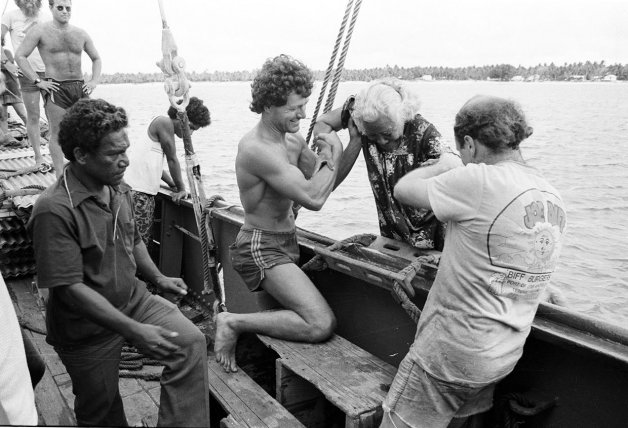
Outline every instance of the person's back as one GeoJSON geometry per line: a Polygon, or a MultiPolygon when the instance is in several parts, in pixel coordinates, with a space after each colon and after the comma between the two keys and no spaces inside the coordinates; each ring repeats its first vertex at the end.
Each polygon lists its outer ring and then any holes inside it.
{"type": "Polygon", "coordinates": [[[494,386],[511,371],[521,356],[537,309],[556,267],[566,223],[565,209],[560,195],[535,169],[525,163],[519,144],[533,133],[521,109],[516,102],[495,97],[477,96],[468,101],[457,114],[454,129],[457,147],[464,166],[448,170],[438,164],[411,172],[400,180],[395,189],[395,196],[401,203],[431,209],[439,220],[447,223],[447,234],[438,272],[421,314],[414,343],[401,364],[383,406],[385,417],[382,426],[388,428],[402,421],[413,426],[428,427],[446,427],[452,420],[476,415],[479,423],[483,413],[492,407],[494,386]]]}
{"type": "Polygon", "coordinates": [[[430,292],[418,327],[415,345],[422,366],[432,375],[452,382],[487,383],[501,378],[510,372],[519,359],[543,290],[547,285],[558,260],[560,239],[565,226],[565,215],[562,201],[557,191],[532,166],[512,161],[505,161],[493,165],[471,164],[453,171],[432,187],[432,208],[439,219],[447,220],[447,235],[438,273],[430,292]],[[442,185],[451,188],[449,183],[458,187],[454,200],[437,193],[442,185]],[[442,363],[441,354],[448,355],[448,364],[442,363]],[[448,327],[443,331],[442,326],[445,321],[448,327]]]}

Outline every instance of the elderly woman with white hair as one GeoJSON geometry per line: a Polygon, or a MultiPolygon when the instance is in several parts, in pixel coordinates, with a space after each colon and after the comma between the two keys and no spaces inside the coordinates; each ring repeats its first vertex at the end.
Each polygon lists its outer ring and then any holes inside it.
{"type": "Polygon", "coordinates": [[[460,164],[459,160],[448,147],[441,142],[441,135],[435,127],[418,113],[420,103],[417,96],[398,80],[388,79],[373,82],[356,96],[349,97],[341,108],[326,113],[318,119],[314,128],[314,134],[349,128],[350,139],[340,162],[336,187],[344,180],[354,165],[360,150],[364,153],[369,178],[377,207],[381,236],[403,241],[417,248],[442,250],[444,232],[442,224],[436,219],[431,211],[402,205],[394,198],[393,189],[398,180],[412,170],[437,162],[445,152],[450,154],[442,159],[452,164],[460,164]]]}

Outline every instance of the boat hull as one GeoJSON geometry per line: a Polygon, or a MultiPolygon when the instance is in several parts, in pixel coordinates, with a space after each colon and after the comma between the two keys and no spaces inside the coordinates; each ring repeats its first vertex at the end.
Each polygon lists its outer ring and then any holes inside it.
{"type": "MultiPolygon", "coordinates": [[[[547,427],[624,427],[628,418],[628,334],[625,330],[555,306],[542,304],[539,310],[521,359],[512,373],[498,384],[495,400],[496,405],[503,403],[510,409],[521,410],[516,404],[517,400],[528,405],[522,410],[537,414],[524,416],[514,413],[530,426],[547,427]]],[[[416,325],[392,297],[384,276],[388,270],[391,278],[408,263],[408,258],[385,255],[371,264],[351,255],[342,258],[343,269],[328,268],[310,273],[310,277],[330,304],[338,320],[337,333],[386,362],[398,365],[413,341],[416,325]]],[[[177,206],[161,195],[161,224],[159,260],[164,273],[183,276],[190,287],[200,295],[203,287],[200,243],[189,235],[197,234],[193,211],[189,205],[177,206]],[[191,233],[181,232],[181,227],[191,233]]],[[[231,267],[228,247],[233,243],[243,221],[242,209],[220,202],[210,216],[218,258],[221,263],[227,306],[230,312],[247,313],[276,307],[276,302],[265,292],[250,292],[231,267]]],[[[298,230],[302,262],[307,261],[336,241],[305,230],[298,230]]],[[[415,280],[416,297],[412,301],[419,307],[423,306],[429,290],[429,275],[415,280]]],[[[205,295],[205,300],[210,303],[212,296],[205,295]]]]}

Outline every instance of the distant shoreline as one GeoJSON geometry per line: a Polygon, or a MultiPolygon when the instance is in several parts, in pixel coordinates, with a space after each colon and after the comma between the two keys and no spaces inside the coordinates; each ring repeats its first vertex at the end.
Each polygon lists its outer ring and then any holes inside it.
{"type": "MultiPolygon", "coordinates": [[[[603,82],[628,81],[628,65],[618,64],[606,65],[604,61],[598,62],[586,61],[558,66],[553,63],[536,65],[531,67],[514,66],[507,64],[461,67],[405,67],[391,66],[354,70],[344,69],[341,76],[341,81],[369,81],[383,78],[392,77],[408,81],[480,81],[517,82],[603,82]]],[[[188,72],[187,77],[192,82],[217,82],[252,81],[259,70],[244,70],[240,71],[188,72]]],[[[101,83],[140,83],[159,82],[163,81],[163,75],[159,72],[152,73],[124,73],[102,74],[101,83]]],[[[324,71],[318,70],[313,72],[317,81],[322,81],[325,75],[324,71]]]]}

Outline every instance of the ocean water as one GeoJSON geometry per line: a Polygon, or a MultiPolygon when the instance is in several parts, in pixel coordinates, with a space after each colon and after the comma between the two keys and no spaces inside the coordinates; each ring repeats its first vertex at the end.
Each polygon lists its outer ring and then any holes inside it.
{"type": "MultiPolygon", "coordinates": [[[[552,283],[563,290],[572,309],[624,327],[628,326],[628,166],[625,159],[628,148],[628,83],[521,82],[466,82],[410,82],[410,86],[419,93],[422,102],[421,113],[439,129],[445,140],[453,146],[453,123],[455,114],[463,103],[475,94],[495,95],[515,99],[522,104],[535,133],[521,145],[524,158],[543,173],[562,195],[567,207],[568,225],[566,238],[558,268],[552,278],[552,283]]],[[[242,135],[257,123],[258,116],[249,111],[250,82],[199,82],[192,85],[191,94],[204,100],[211,112],[212,125],[193,134],[194,147],[199,157],[207,196],[220,194],[228,201],[239,204],[234,165],[238,142],[242,135]]],[[[361,155],[352,172],[319,212],[302,211],[297,221],[298,226],[338,239],[361,233],[378,233],[377,214],[361,155]]],[[[162,83],[140,84],[100,85],[92,95],[125,107],[130,117],[129,133],[131,142],[147,138],[146,129],[153,116],[166,113],[168,106],[162,83]]],[[[358,92],[366,83],[360,82],[344,82],[339,85],[335,106],[340,106],[347,96],[358,92]]],[[[308,107],[308,115],[313,113],[319,91],[316,85],[308,107]]],[[[301,132],[306,135],[309,123],[308,119],[302,121],[301,132]]],[[[341,141],[348,142],[347,132],[340,132],[341,141]]]]}

